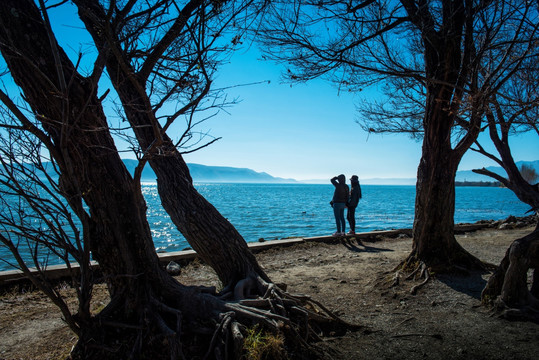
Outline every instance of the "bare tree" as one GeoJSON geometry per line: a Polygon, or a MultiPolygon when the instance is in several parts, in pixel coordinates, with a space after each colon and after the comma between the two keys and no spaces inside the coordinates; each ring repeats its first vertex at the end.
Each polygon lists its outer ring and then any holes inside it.
{"type": "Polygon", "coordinates": [[[264,55],[271,59],[288,63],[292,66],[286,75],[291,81],[307,81],[320,76],[328,79],[341,89],[358,92],[371,85],[378,84],[388,96],[363,108],[369,115],[363,124],[364,128],[373,132],[407,132],[423,139],[422,154],[417,174],[413,248],[404,265],[424,264],[426,268],[442,271],[483,266],[480,261],[465,251],[457,242],[454,235],[455,175],[461,158],[478,137],[485,114],[486,101],[530,56],[530,50],[537,39],[537,9],[535,4],[518,1],[419,1],[403,0],[390,2],[364,1],[357,2],[339,1],[274,2],[274,8],[266,17],[265,26],[256,34],[269,50],[264,55]],[[481,61],[487,53],[493,62],[486,64],[481,61]]]}
{"type": "MultiPolygon", "coordinates": [[[[201,344],[207,357],[240,356],[244,328],[260,322],[267,331],[285,334],[285,347],[307,357],[322,356],[308,342],[318,340],[325,330],[347,325],[315,302],[310,303],[323,313],[315,314],[302,305],[311,301],[306,297],[295,297],[270,282],[231,225],[222,222],[219,215],[194,189],[185,164],[174,146],[181,142],[172,142],[165,133],[171,122],[183,112],[179,110],[161,122],[157,115],[167,96],[182,94],[193,100],[186,109],[187,119],[194,119],[194,111],[205,95],[204,89],[195,98],[179,89],[199,86],[195,76],[173,78],[172,73],[174,48],[182,48],[184,36],[192,36],[193,28],[185,28],[185,33],[170,30],[187,23],[191,16],[200,21],[212,11],[220,16],[225,9],[215,2],[190,1],[184,4],[168,1],[144,2],[145,9],[136,1],[112,2],[106,12],[96,1],[76,1],[81,18],[94,26],[94,40],[99,51],[91,73],[84,77],[57,42],[51,30],[44,2],[40,1],[40,10],[32,0],[6,0],[0,6],[0,50],[13,80],[24,96],[18,100],[28,105],[29,112],[24,113],[5,93],[2,99],[6,110],[16,119],[15,123],[2,123],[2,128],[30,134],[42,143],[59,174],[58,191],[81,220],[84,244],[97,262],[109,289],[111,301],[101,312],[85,317],[72,316],[80,338],[72,354],[73,358],[193,357],[202,351],[182,345],[192,342],[201,344]],[[214,289],[184,286],[166,273],[160,266],[152,241],[139,179],[142,168],[148,160],[159,171],[158,176],[168,179],[163,185],[167,191],[176,188],[175,198],[162,201],[178,206],[179,228],[200,243],[200,249],[226,285],[233,285],[224,293],[216,294],[214,289]],[[98,91],[105,65],[120,98],[124,114],[141,146],[141,160],[134,177],[129,174],[118,154],[98,91]],[[160,39],[148,46],[145,62],[137,57],[143,54],[135,48],[137,41],[160,39]],[[156,30],[161,37],[135,37],[145,28],[156,30]],[[205,237],[209,232],[205,225],[222,237],[212,243],[205,237]],[[110,39],[114,35],[129,45],[121,49],[110,39]],[[159,92],[157,84],[173,84],[169,92],[159,92]],[[127,24],[131,36],[117,31],[127,24]],[[131,65],[124,63],[124,56],[130,55],[131,65]]],[[[191,68],[202,69],[200,90],[210,86],[204,54],[206,47],[199,47],[191,68]]],[[[196,22],[203,33],[210,30],[196,22]]]]}
{"type": "Polygon", "coordinates": [[[209,203],[194,188],[188,168],[177,147],[189,136],[198,111],[207,106],[208,98],[217,101],[211,91],[212,78],[222,59],[234,49],[234,44],[223,39],[227,32],[233,32],[233,21],[250,21],[246,11],[252,2],[228,2],[216,3],[200,1],[187,1],[182,8],[175,10],[169,1],[157,1],[150,7],[133,2],[109,3],[107,8],[97,0],[75,0],[81,18],[94,41],[100,57],[119,98],[124,115],[133,130],[140,147],[141,159],[149,164],[157,175],[158,190],[163,206],[176,226],[199,256],[214,269],[225,286],[233,292],[238,283],[237,291],[259,291],[258,283],[270,281],[248,249],[245,241],[232,225],[209,203]],[[185,132],[173,140],[168,134],[173,123],[183,117],[188,125],[185,132]]]}
{"type": "Polygon", "coordinates": [[[535,169],[531,166],[526,164],[522,164],[520,168],[520,172],[522,176],[527,182],[531,184],[537,182],[539,179],[539,175],[535,169]]]}
{"type": "MultiPolygon", "coordinates": [[[[538,127],[539,95],[537,88],[537,62],[539,55],[536,47],[534,56],[520,71],[516,71],[510,79],[494,94],[490,96],[488,106],[486,110],[487,129],[498,155],[489,152],[477,141],[474,150],[499,164],[507,172],[505,177],[484,168],[473,170],[477,173],[492,177],[509,189],[523,202],[531,206],[531,211],[536,212],[539,208],[539,188],[537,184],[533,184],[535,171],[532,167],[527,168],[523,165],[520,170],[514,160],[510,147],[510,135],[525,132],[534,132],[539,135],[538,127]]],[[[539,242],[539,223],[535,230],[530,234],[513,242],[499,265],[491,277],[482,293],[482,300],[486,303],[497,303],[497,309],[506,316],[539,319],[537,312],[539,308],[539,252],[537,251],[539,242]],[[531,288],[527,288],[528,269],[534,269],[531,288]]]]}
{"type": "Polygon", "coordinates": [[[522,133],[536,133],[539,137],[539,93],[537,89],[537,77],[539,70],[537,63],[539,56],[539,48],[535,45],[530,60],[526,61],[520,70],[514,72],[511,77],[488,98],[488,105],[485,112],[487,130],[490,138],[495,147],[497,155],[487,151],[478,140],[472,149],[497,163],[505,170],[507,177],[502,176],[483,168],[474,170],[474,172],[494,178],[515,193],[520,200],[534,208],[539,208],[539,190],[533,182],[533,169],[526,170],[526,168],[519,169],[512,155],[510,145],[511,135],[522,133]]]}
{"type": "MultiPolygon", "coordinates": [[[[68,326],[79,336],[80,330],[77,320],[54,283],[49,280],[46,272],[49,261],[55,264],[60,261],[64,264],[69,272],[72,286],[76,291],[78,300],[77,317],[86,320],[90,318],[90,297],[94,280],[94,276],[90,260],[89,241],[83,238],[88,235],[80,232],[81,219],[71,211],[65,200],[59,195],[58,178],[53,176],[52,163],[43,163],[41,142],[30,134],[16,130],[16,127],[5,129],[0,138],[0,242],[13,256],[11,260],[7,258],[0,259],[12,267],[20,269],[31,282],[48,296],[59,308],[68,326]],[[71,265],[76,260],[76,266],[71,265]]],[[[9,113],[4,113],[4,122],[2,126],[9,124],[9,113]]],[[[88,214],[84,213],[82,215],[86,219],[88,214]]]]}

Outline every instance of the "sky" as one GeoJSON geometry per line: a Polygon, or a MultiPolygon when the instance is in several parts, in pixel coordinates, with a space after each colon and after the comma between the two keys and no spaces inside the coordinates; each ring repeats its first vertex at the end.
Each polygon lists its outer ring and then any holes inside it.
{"type": "MultiPolygon", "coordinates": [[[[286,68],[268,61],[262,61],[255,46],[246,46],[233,56],[228,64],[222,67],[214,84],[218,87],[227,87],[245,83],[265,82],[257,85],[234,87],[228,90],[228,99],[239,98],[239,103],[202,123],[198,130],[222,139],[196,152],[184,155],[186,162],[207,165],[249,168],[259,172],[266,172],[273,176],[298,180],[327,179],[342,173],[347,176],[358,175],[360,179],[379,178],[415,178],[421,154],[421,143],[403,134],[367,134],[356,122],[359,116],[355,106],[362,98],[369,99],[377,96],[376,91],[366,91],[359,94],[341,92],[330,84],[321,80],[295,85],[286,84],[281,81],[281,74],[286,68]]],[[[60,43],[68,53],[75,54],[80,48],[80,39],[90,39],[74,14],[58,13],[51,14],[54,31],[62,37],[60,43]]],[[[516,161],[524,160],[529,161],[539,159],[539,141],[534,133],[512,139],[512,151],[516,161]]],[[[492,161],[469,150],[462,160],[459,170],[467,170],[495,165],[492,161]]],[[[70,11],[65,6],[55,11],[70,11]]],[[[493,147],[484,145],[488,149],[493,147]]]]}
{"type": "MultiPolygon", "coordinates": [[[[241,102],[228,110],[228,114],[223,113],[202,125],[214,136],[222,139],[206,148],[184,156],[187,162],[208,165],[240,167],[250,168],[256,171],[269,173],[273,176],[299,180],[328,179],[343,172],[348,177],[355,173],[360,179],[381,178],[415,178],[421,154],[421,143],[404,134],[368,134],[357,124],[358,116],[356,105],[362,98],[368,99],[378,96],[374,90],[359,94],[343,93],[327,82],[320,80],[292,85],[281,82],[281,71],[287,71],[285,67],[261,60],[257,48],[251,48],[237,53],[223,69],[216,82],[225,85],[269,80],[269,83],[231,89],[231,94],[239,97],[241,102]]],[[[539,159],[539,142],[536,135],[530,133],[525,136],[518,136],[511,140],[512,148],[516,161],[524,160],[529,161],[539,159]]],[[[497,165],[483,156],[469,151],[462,160],[459,171],[497,165]]],[[[482,137],[486,148],[494,149],[485,133],[482,137]]]]}

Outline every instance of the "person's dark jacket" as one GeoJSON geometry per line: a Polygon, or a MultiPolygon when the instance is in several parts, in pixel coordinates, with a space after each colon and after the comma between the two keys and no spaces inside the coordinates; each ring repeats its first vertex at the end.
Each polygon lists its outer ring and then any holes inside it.
{"type": "Polygon", "coordinates": [[[338,176],[331,179],[331,183],[335,186],[335,189],[332,201],[332,203],[347,203],[349,195],[349,188],[347,184],[346,183],[346,179],[343,174],[338,176]]]}
{"type": "Polygon", "coordinates": [[[346,205],[350,208],[356,208],[360,199],[362,198],[361,188],[359,182],[353,182],[351,187],[350,196],[346,205]]]}

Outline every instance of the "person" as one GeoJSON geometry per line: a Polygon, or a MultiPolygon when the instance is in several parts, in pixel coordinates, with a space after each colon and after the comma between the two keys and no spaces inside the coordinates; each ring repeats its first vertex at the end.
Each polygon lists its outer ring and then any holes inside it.
{"type": "Polygon", "coordinates": [[[349,198],[347,202],[347,219],[349,223],[350,227],[349,235],[355,234],[355,224],[356,226],[355,217],[355,211],[359,201],[362,197],[361,189],[357,175],[353,175],[350,179],[351,183],[351,187],[350,194],[349,198]]]}
{"type": "Polygon", "coordinates": [[[330,203],[333,208],[336,223],[337,231],[332,236],[340,236],[345,235],[345,230],[346,222],[344,216],[344,212],[349,195],[349,188],[346,182],[346,176],[342,174],[332,178],[331,181],[335,188],[334,194],[331,202],[330,203]]]}

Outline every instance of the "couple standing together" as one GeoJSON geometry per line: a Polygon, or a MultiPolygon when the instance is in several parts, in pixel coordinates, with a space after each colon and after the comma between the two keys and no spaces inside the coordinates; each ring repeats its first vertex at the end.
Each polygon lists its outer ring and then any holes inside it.
{"type": "Polygon", "coordinates": [[[335,236],[340,236],[345,235],[345,230],[346,224],[344,216],[344,211],[347,207],[347,218],[350,226],[350,230],[348,234],[355,234],[355,210],[359,201],[362,197],[360,184],[359,183],[358,176],[354,175],[350,178],[351,184],[351,191],[346,183],[345,175],[342,174],[331,179],[331,183],[334,185],[335,189],[332,201],[330,203],[333,208],[337,228],[337,232],[332,235],[335,236]]]}

